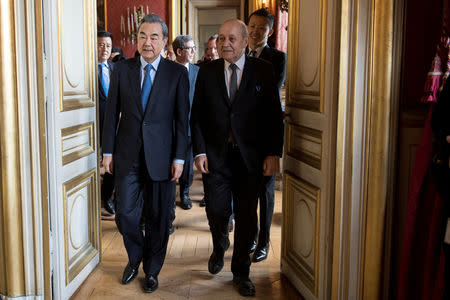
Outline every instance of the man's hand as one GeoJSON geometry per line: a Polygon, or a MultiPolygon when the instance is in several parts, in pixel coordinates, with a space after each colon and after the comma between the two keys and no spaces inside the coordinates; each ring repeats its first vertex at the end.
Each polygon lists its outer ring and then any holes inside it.
{"type": "Polygon", "coordinates": [[[263,166],[263,175],[266,176],[271,176],[277,172],[279,171],[279,157],[277,156],[268,156],[264,159],[263,166]]]}
{"type": "Polygon", "coordinates": [[[103,159],[102,164],[105,169],[105,172],[112,174],[113,174],[113,157],[111,156],[104,156],[103,159]]]}
{"type": "Polygon", "coordinates": [[[208,164],[208,160],[206,155],[199,155],[201,156],[197,156],[194,161],[195,163],[196,168],[202,173],[204,174],[208,174],[209,173],[208,164]]]}
{"type": "Polygon", "coordinates": [[[183,164],[181,164],[173,162],[171,168],[171,172],[172,176],[171,181],[177,180],[182,175],[183,169],[183,164]]]}

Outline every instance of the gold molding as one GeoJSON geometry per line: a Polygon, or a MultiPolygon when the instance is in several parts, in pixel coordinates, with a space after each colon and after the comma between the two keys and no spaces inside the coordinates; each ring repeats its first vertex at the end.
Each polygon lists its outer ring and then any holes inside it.
{"type": "Polygon", "coordinates": [[[61,140],[62,166],[81,158],[95,152],[95,142],[94,125],[94,121],[86,123],[61,129],[61,140]],[[88,134],[88,143],[79,144],[70,148],[64,149],[64,142],[71,139],[88,134]],[[82,146],[86,146],[76,151],[65,154],[63,153],[74,149],[82,146]],[[86,131],[87,129],[87,133],[83,133],[86,131]]]}
{"type": "Polygon", "coordinates": [[[295,158],[321,171],[322,166],[323,148],[323,132],[318,130],[306,127],[292,123],[287,123],[286,130],[286,140],[285,144],[286,150],[286,154],[295,158]],[[306,137],[310,137],[309,143],[317,143],[320,147],[320,153],[316,153],[311,150],[305,149],[309,147],[298,148],[294,148],[293,144],[293,140],[300,141],[300,140],[307,141],[306,137]]]}
{"type": "MultiPolygon", "coordinates": [[[[319,26],[318,35],[319,33],[317,49],[319,60],[313,82],[317,77],[317,75],[320,71],[319,88],[317,91],[305,91],[297,88],[298,74],[297,70],[299,63],[299,55],[288,55],[287,68],[287,78],[291,79],[286,84],[286,107],[290,106],[314,112],[323,113],[324,105],[323,97],[325,86],[325,75],[326,55],[325,57],[326,41],[327,16],[326,12],[327,8],[327,0],[321,0],[318,9],[320,21],[318,22],[319,26]]],[[[298,35],[300,23],[300,13],[289,14],[289,22],[288,41],[298,41],[298,35]]],[[[288,43],[288,53],[299,53],[299,42],[288,43]]],[[[299,12],[300,10],[300,1],[293,1],[289,3],[289,10],[299,12]]]]}
{"type": "Polygon", "coordinates": [[[92,26],[90,26],[91,20],[94,19],[93,10],[88,0],[83,0],[83,10],[84,56],[84,89],[80,91],[68,91],[64,90],[64,79],[67,75],[64,57],[63,40],[62,31],[64,19],[63,16],[62,2],[57,0],[57,15],[59,23],[58,30],[58,58],[59,62],[60,100],[60,111],[66,111],[73,110],[95,106],[95,92],[96,94],[95,75],[97,73],[92,71],[97,58],[93,56],[96,52],[91,37],[94,37],[92,26]]]}
{"type": "Polygon", "coordinates": [[[20,138],[18,81],[17,65],[16,34],[14,1],[3,1],[1,5],[0,14],[2,21],[2,25],[0,29],[0,50],[1,54],[0,73],[1,94],[0,109],[0,139],[1,145],[0,149],[1,183],[0,212],[2,216],[0,227],[3,242],[0,251],[1,262],[0,271],[4,279],[0,280],[0,293],[13,297],[21,296],[26,294],[26,283],[24,275],[25,260],[24,255],[23,227],[21,180],[20,138]]]}
{"type": "Polygon", "coordinates": [[[65,267],[65,275],[66,285],[68,285],[81,271],[99,252],[99,229],[96,223],[97,210],[99,209],[96,199],[97,189],[97,167],[89,171],[78,176],[62,184],[63,194],[64,224],[65,267]],[[89,218],[88,222],[89,242],[82,247],[73,258],[69,259],[69,232],[68,223],[67,208],[69,197],[80,191],[86,187],[88,191],[88,206],[89,218]]]}
{"type": "Polygon", "coordinates": [[[318,296],[319,280],[319,250],[320,228],[320,217],[321,195],[321,190],[317,187],[289,172],[285,172],[283,182],[284,186],[282,190],[286,193],[283,196],[283,210],[285,214],[283,221],[282,233],[283,237],[282,242],[282,257],[294,271],[309,290],[316,296],[318,296]],[[293,236],[294,201],[293,192],[289,187],[293,188],[298,192],[308,196],[308,199],[316,203],[314,230],[314,270],[298,255],[293,250],[293,242],[291,239],[293,236]]]}

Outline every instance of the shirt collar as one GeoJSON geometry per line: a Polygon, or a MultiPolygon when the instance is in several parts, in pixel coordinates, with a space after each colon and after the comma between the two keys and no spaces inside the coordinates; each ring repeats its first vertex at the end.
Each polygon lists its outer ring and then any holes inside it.
{"type": "Polygon", "coordinates": [[[189,62],[185,64],[184,65],[187,69],[189,72],[189,62]]]}
{"type": "MultiPolygon", "coordinates": [[[[245,54],[243,54],[235,63],[236,66],[237,64],[238,69],[243,70],[245,62],[245,54]]],[[[225,61],[225,65],[224,66],[226,71],[229,68],[230,64],[228,61],[224,60],[225,61]]]]}
{"type": "MultiPolygon", "coordinates": [[[[156,72],[158,68],[159,64],[161,60],[161,56],[159,54],[158,56],[151,64],[153,68],[155,71],[156,72]]],[[[148,64],[149,64],[141,55],[140,58],[141,66],[144,70],[146,66],[148,64]]]]}
{"type": "Polygon", "coordinates": [[[109,65],[107,61],[103,63],[102,62],[98,62],[98,65],[103,66],[107,66],[105,67],[109,68],[109,65]]]}
{"type": "Polygon", "coordinates": [[[249,46],[248,50],[249,48],[249,54],[252,51],[256,51],[256,57],[259,57],[262,51],[268,44],[266,42],[266,44],[262,46],[257,48],[258,49],[253,49],[249,47],[251,46],[249,46]]]}

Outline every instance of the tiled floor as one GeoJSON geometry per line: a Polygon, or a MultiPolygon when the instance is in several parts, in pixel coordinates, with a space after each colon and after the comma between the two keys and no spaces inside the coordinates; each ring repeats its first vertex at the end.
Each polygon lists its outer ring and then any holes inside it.
{"type": "MultiPolygon", "coordinates": [[[[159,277],[159,289],[151,294],[143,293],[142,288],[144,274],[141,267],[138,277],[127,286],[120,283],[123,270],[128,261],[121,237],[113,221],[102,221],[102,261],[71,299],[208,299],[244,299],[233,286],[230,266],[232,251],[232,247],[226,252],[224,269],[217,275],[210,274],[207,269],[207,263],[213,247],[204,209],[198,205],[203,195],[203,190],[198,173],[191,189],[191,197],[193,201],[193,209],[185,211],[178,206],[176,210],[175,232],[170,238],[166,260],[159,277]]],[[[256,286],[256,299],[302,299],[296,290],[284,276],[280,274],[281,213],[281,192],[276,192],[276,203],[271,234],[271,247],[268,259],[261,262],[252,264],[250,277],[256,286]]],[[[233,234],[229,238],[233,243],[233,234]]]]}

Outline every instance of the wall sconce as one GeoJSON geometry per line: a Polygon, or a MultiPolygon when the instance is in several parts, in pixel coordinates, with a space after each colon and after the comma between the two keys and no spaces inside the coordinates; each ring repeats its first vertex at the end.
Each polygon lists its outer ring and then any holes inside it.
{"type": "Polygon", "coordinates": [[[146,9],[146,13],[144,11],[144,5],[137,6],[139,7],[134,6],[133,12],[130,12],[130,8],[127,6],[127,11],[125,16],[121,15],[120,25],[120,29],[122,40],[131,39],[133,45],[136,40],[138,27],[141,20],[145,15],[149,13],[149,8],[147,4],[146,9]],[[125,27],[125,17],[127,25],[125,27]]]}
{"type": "Polygon", "coordinates": [[[267,8],[267,5],[266,4],[267,0],[262,0],[261,3],[261,7],[263,8],[267,8]]]}

